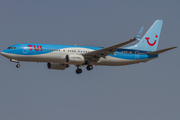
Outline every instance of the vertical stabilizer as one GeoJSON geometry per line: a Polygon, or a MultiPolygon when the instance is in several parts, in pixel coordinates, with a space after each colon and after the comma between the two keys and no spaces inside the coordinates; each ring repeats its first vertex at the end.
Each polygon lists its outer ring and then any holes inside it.
{"type": "Polygon", "coordinates": [[[157,49],[158,44],[160,36],[161,28],[162,28],[163,20],[156,20],[152,26],[151,27],[142,38],[137,44],[126,48],[129,49],[142,50],[147,51],[156,51],[157,49]]]}

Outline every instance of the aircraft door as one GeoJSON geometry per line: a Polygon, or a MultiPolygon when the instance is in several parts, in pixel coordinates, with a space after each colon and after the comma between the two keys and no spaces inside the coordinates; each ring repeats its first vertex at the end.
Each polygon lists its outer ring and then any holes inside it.
{"type": "Polygon", "coordinates": [[[27,45],[25,44],[22,45],[23,53],[26,54],[27,54],[28,50],[27,45]]]}
{"type": "Polygon", "coordinates": [[[137,51],[135,51],[135,59],[139,59],[139,52],[137,51]]]}
{"type": "Polygon", "coordinates": [[[81,52],[82,51],[78,49],[77,52],[77,54],[80,54],[81,52]]]}
{"type": "Polygon", "coordinates": [[[76,54],[76,49],[73,49],[73,54],[76,54]]]}
{"type": "Polygon", "coordinates": [[[73,52],[73,54],[80,54],[81,52],[82,51],[78,49],[74,49],[73,52]]]}

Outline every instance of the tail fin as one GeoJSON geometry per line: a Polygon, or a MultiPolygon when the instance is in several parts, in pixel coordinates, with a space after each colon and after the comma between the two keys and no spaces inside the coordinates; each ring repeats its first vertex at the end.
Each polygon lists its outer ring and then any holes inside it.
{"type": "Polygon", "coordinates": [[[152,26],[151,27],[142,38],[137,44],[133,46],[127,47],[129,49],[141,50],[148,51],[156,51],[157,49],[158,44],[161,30],[162,26],[163,20],[156,20],[152,26]]]}

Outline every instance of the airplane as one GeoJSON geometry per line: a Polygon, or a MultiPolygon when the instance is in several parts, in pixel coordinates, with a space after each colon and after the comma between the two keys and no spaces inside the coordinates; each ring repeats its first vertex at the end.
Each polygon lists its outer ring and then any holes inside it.
{"type": "Polygon", "coordinates": [[[146,62],[153,59],[158,58],[158,55],[162,53],[172,49],[177,48],[176,46],[160,50],[157,50],[158,42],[159,42],[160,34],[163,22],[163,20],[156,20],[154,23],[142,38],[141,40],[140,38],[143,30],[143,26],[141,29],[137,35],[137,36],[127,41],[108,47],[102,47],[84,46],[62,45],[45,44],[27,43],[13,45],[2,51],[1,50],[1,55],[2,55],[7,58],[12,62],[16,62],[17,63],[16,67],[19,68],[20,66],[19,62],[21,61],[36,62],[46,62],[49,69],[61,70],[65,70],[67,68],[71,65],[75,65],[77,67],[76,72],[78,74],[82,73],[82,71],[81,67],[85,67],[89,71],[93,69],[93,65],[95,66],[99,65],[110,66],[118,66],[134,64],[142,62],[146,62]],[[119,48],[121,47],[132,42],[137,41],[135,40],[139,40],[140,41],[136,44],[128,47],[119,48]]]}

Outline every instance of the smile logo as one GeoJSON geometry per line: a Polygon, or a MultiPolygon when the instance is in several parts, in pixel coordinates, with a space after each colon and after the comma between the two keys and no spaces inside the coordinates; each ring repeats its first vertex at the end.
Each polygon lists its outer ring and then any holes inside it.
{"type": "MultiPolygon", "coordinates": [[[[155,39],[154,43],[150,43],[149,40],[150,38],[149,37],[145,37],[145,38],[147,41],[147,42],[150,46],[154,46],[156,44],[156,40],[155,39]]],[[[158,38],[158,35],[154,36],[157,38],[158,38]]]]}

